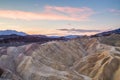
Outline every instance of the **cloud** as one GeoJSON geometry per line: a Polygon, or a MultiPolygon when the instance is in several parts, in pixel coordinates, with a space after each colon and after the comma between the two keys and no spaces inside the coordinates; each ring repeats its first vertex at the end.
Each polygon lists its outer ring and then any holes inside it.
{"type": "Polygon", "coordinates": [[[89,17],[95,12],[91,9],[86,7],[81,8],[65,7],[49,6],[45,6],[44,9],[45,10],[39,13],[35,12],[20,11],[18,10],[0,10],[0,17],[3,18],[17,19],[26,20],[68,20],[72,21],[70,20],[75,21],[84,21],[89,20],[89,17]]]}
{"type": "Polygon", "coordinates": [[[116,15],[120,15],[120,10],[116,9],[109,9],[109,12],[115,13],[116,15]]]}
{"type": "Polygon", "coordinates": [[[94,14],[94,12],[91,8],[85,7],[80,8],[70,7],[64,7],[50,6],[45,6],[46,13],[47,12],[53,12],[53,13],[65,15],[69,17],[74,18],[77,20],[82,20],[85,21],[83,20],[88,20],[89,17],[94,14]]]}
{"type": "Polygon", "coordinates": [[[90,32],[88,33],[93,32],[102,32],[99,30],[91,30],[79,29],[72,28],[70,29],[58,29],[56,30],[64,31],[70,33],[85,33],[90,32]]]}
{"type": "Polygon", "coordinates": [[[62,33],[63,33],[67,35],[74,35],[72,34],[77,35],[92,35],[103,31],[99,30],[91,30],[81,29],[77,29],[73,28],[69,29],[63,28],[65,29],[56,29],[62,33]]]}
{"type": "Polygon", "coordinates": [[[29,20],[74,20],[76,19],[65,16],[59,15],[48,13],[37,13],[29,12],[19,11],[5,10],[0,10],[0,17],[7,18],[16,19],[29,20]]]}

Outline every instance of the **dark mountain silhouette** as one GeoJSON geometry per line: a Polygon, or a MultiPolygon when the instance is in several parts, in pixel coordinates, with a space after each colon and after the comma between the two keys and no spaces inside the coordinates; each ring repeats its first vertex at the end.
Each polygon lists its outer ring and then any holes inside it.
{"type": "Polygon", "coordinates": [[[112,34],[120,34],[120,28],[118,29],[113,30],[100,33],[93,35],[91,36],[93,37],[97,37],[104,36],[108,36],[112,34]]]}

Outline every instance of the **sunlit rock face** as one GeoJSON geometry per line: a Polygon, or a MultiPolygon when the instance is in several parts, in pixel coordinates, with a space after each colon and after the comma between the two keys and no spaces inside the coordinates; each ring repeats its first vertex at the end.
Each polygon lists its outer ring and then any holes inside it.
{"type": "Polygon", "coordinates": [[[119,80],[120,78],[120,47],[113,46],[101,43],[100,39],[96,38],[92,38],[86,37],[85,38],[69,40],[67,41],[53,41],[42,44],[39,44],[35,43],[21,46],[15,47],[0,47],[0,80],[6,80],[4,79],[15,80],[119,80]]]}

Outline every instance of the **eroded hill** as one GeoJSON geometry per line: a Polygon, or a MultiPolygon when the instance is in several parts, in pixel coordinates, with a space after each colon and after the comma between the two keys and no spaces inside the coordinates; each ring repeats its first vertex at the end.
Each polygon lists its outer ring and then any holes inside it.
{"type": "Polygon", "coordinates": [[[94,38],[85,37],[85,38],[76,39],[65,41],[53,41],[42,44],[39,44],[35,43],[22,46],[14,47],[0,47],[0,79],[3,80],[7,79],[12,80],[119,80],[120,78],[120,47],[114,46],[109,45],[101,43],[100,39],[94,38]]]}

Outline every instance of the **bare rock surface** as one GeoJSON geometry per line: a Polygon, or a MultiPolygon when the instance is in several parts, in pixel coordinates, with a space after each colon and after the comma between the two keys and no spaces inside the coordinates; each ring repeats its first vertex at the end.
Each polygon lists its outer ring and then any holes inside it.
{"type": "Polygon", "coordinates": [[[86,37],[87,38],[68,40],[70,41],[53,41],[42,44],[40,44],[34,43],[22,46],[14,47],[0,47],[0,80],[120,80],[120,47],[112,46],[105,44],[101,43],[98,39],[94,38],[90,38],[86,37]]]}

